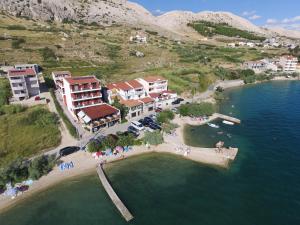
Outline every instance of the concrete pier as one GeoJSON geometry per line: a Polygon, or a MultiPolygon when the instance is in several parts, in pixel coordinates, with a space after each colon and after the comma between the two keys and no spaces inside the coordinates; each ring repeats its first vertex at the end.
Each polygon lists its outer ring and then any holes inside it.
{"type": "Polygon", "coordinates": [[[241,122],[242,121],[238,119],[230,116],[225,115],[218,113],[214,113],[214,115],[216,118],[220,118],[234,123],[240,124],[241,122]]]}
{"type": "Polygon", "coordinates": [[[121,214],[127,222],[133,219],[134,218],[132,215],[123,203],[119,198],[115,192],[107,179],[103,170],[102,166],[98,166],[97,168],[97,172],[100,180],[104,188],[111,199],[121,214]]]}

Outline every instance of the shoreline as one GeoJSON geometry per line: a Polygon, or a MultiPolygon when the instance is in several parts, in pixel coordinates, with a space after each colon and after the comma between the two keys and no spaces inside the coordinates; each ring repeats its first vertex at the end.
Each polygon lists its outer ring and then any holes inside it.
{"type": "MultiPolygon", "coordinates": [[[[212,166],[213,165],[228,168],[230,163],[235,157],[237,153],[235,149],[233,153],[228,152],[217,154],[212,151],[213,148],[202,148],[200,147],[196,148],[185,145],[184,138],[184,128],[185,124],[196,125],[202,125],[208,121],[203,122],[188,120],[188,118],[183,117],[179,119],[176,117],[174,121],[180,126],[176,130],[176,136],[166,135],[164,144],[157,146],[153,146],[149,149],[144,146],[134,146],[134,150],[123,154],[125,156],[114,156],[106,159],[108,163],[114,162],[143,154],[152,153],[166,153],[181,156],[182,158],[198,162],[212,166]],[[188,147],[191,151],[189,155],[184,155],[184,152],[176,152],[176,146],[183,145],[188,147]],[[233,159],[230,158],[234,154],[233,159]]],[[[25,192],[13,199],[6,196],[0,195],[0,214],[11,209],[13,207],[18,203],[29,198],[33,195],[42,191],[50,188],[60,183],[69,179],[89,174],[89,173],[96,172],[96,167],[100,161],[93,158],[90,153],[84,152],[79,152],[62,159],[66,162],[73,162],[76,168],[62,172],[57,166],[47,175],[36,181],[30,186],[29,190],[25,192]]],[[[228,89],[236,87],[246,86],[246,84],[242,84],[241,81],[224,82],[228,84],[223,89],[228,89]]],[[[269,81],[290,81],[299,80],[298,78],[277,77],[269,81]]],[[[206,96],[205,100],[211,99],[214,92],[214,90],[208,90],[208,92],[213,92],[206,96]]],[[[258,84],[267,81],[253,83],[258,84]]],[[[209,119],[213,121],[213,118],[209,119]]]]}

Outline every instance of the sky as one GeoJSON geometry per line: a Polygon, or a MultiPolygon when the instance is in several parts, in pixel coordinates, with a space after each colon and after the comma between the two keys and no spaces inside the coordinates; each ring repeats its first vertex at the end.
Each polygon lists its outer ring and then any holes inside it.
{"type": "Polygon", "coordinates": [[[196,12],[208,10],[211,11],[228,11],[243,17],[260,26],[281,27],[300,31],[300,0],[128,0],[130,1],[138,3],[142,5],[151,12],[156,15],[162,14],[168,11],[177,10],[186,10],[196,12]]]}

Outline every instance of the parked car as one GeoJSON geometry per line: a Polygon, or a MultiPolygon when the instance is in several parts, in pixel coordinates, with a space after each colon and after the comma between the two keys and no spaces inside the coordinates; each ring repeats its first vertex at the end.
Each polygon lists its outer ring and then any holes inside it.
{"type": "Polygon", "coordinates": [[[76,146],[69,146],[71,147],[66,147],[62,149],[59,151],[59,155],[60,157],[69,155],[76,152],[80,150],[80,147],[76,146]]]}
{"type": "Polygon", "coordinates": [[[149,118],[150,118],[154,121],[156,121],[157,118],[155,114],[151,114],[150,116],[149,114],[149,118]]]}
{"type": "Polygon", "coordinates": [[[145,128],[141,123],[137,121],[133,121],[133,123],[132,121],[130,126],[132,126],[138,130],[139,131],[143,131],[145,128]]]}
{"type": "Polygon", "coordinates": [[[176,99],[180,101],[181,102],[185,100],[182,98],[178,98],[176,99]]]}
{"type": "Polygon", "coordinates": [[[37,96],[33,99],[36,101],[40,101],[41,100],[40,96],[37,96]]]}
{"type": "Polygon", "coordinates": [[[128,132],[131,133],[136,137],[138,137],[140,134],[139,130],[138,130],[134,127],[133,126],[129,126],[127,129],[128,132]]]}
{"type": "Polygon", "coordinates": [[[139,120],[139,121],[143,126],[147,127],[150,125],[148,124],[155,121],[153,119],[149,117],[145,117],[144,119],[139,120]]]}
{"type": "Polygon", "coordinates": [[[176,105],[180,104],[181,101],[178,99],[177,99],[171,103],[173,104],[171,105],[176,105]]]}
{"type": "Polygon", "coordinates": [[[149,123],[149,128],[153,129],[154,130],[161,130],[161,126],[156,123],[152,122],[153,123],[149,123]]]}

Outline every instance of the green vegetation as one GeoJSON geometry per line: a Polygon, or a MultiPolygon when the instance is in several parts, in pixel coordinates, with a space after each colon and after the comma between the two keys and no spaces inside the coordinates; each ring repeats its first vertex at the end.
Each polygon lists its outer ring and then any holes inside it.
{"type": "Polygon", "coordinates": [[[6,28],[9,30],[26,30],[26,27],[21,25],[10,25],[6,28]]]}
{"type": "Polygon", "coordinates": [[[0,168],[0,189],[4,189],[6,184],[9,183],[15,184],[24,181],[28,179],[31,179],[36,180],[45,175],[49,173],[57,163],[56,156],[54,155],[44,155],[37,157],[32,160],[28,160],[20,158],[19,158],[14,161],[10,163],[5,167],[0,168]]]}
{"type": "Polygon", "coordinates": [[[122,122],[125,121],[126,121],[126,116],[128,115],[129,109],[127,107],[120,103],[120,100],[117,98],[115,98],[113,104],[111,105],[120,110],[121,118],[122,122]]]}
{"type": "Polygon", "coordinates": [[[179,112],[181,116],[209,116],[213,114],[216,110],[214,105],[210,103],[195,103],[191,104],[181,105],[179,108],[179,112]]]}
{"type": "Polygon", "coordinates": [[[95,141],[90,142],[87,147],[88,151],[91,152],[105,151],[107,149],[113,149],[118,146],[123,146],[121,147],[130,146],[139,145],[141,144],[140,140],[136,140],[134,136],[131,134],[118,133],[117,135],[109,135],[107,136],[99,143],[95,141]]]}
{"type": "Polygon", "coordinates": [[[65,114],[61,106],[56,98],[55,94],[53,89],[50,89],[50,93],[54,102],[56,109],[60,117],[63,121],[67,128],[69,132],[74,138],[78,138],[78,134],[76,129],[65,114]]]}
{"type": "Polygon", "coordinates": [[[204,21],[199,21],[192,23],[190,23],[187,25],[193,28],[202,35],[207,37],[211,37],[217,34],[226,36],[231,37],[239,37],[251,40],[257,40],[261,41],[265,40],[265,38],[260,36],[258,36],[248,31],[242,30],[232,27],[225,23],[220,23],[220,24],[204,21]]]}
{"type": "Polygon", "coordinates": [[[145,132],[144,138],[143,139],[144,143],[152,145],[158,145],[163,143],[164,141],[162,133],[158,131],[153,131],[155,132],[145,132]]]}
{"type": "Polygon", "coordinates": [[[42,151],[56,146],[60,143],[61,137],[58,127],[59,124],[57,116],[41,106],[37,106],[29,108],[25,108],[13,105],[11,106],[4,106],[4,115],[0,116],[0,167],[4,167],[6,165],[19,158],[24,158],[29,157],[42,151]]]}
{"type": "Polygon", "coordinates": [[[163,124],[162,128],[164,132],[168,134],[172,133],[175,129],[179,127],[178,124],[172,123],[171,122],[163,124]]]}
{"type": "Polygon", "coordinates": [[[6,79],[0,78],[0,108],[4,105],[5,105],[9,103],[9,99],[11,95],[10,86],[8,79],[6,79]]]}
{"type": "Polygon", "coordinates": [[[21,38],[16,39],[12,40],[12,47],[13,49],[17,49],[21,48],[22,47],[20,46],[26,42],[25,39],[21,38]]]}
{"type": "Polygon", "coordinates": [[[161,112],[160,112],[157,117],[157,121],[161,124],[165,123],[169,123],[171,119],[172,120],[173,120],[175,115],[174,114],[171,110],[166,110],[161,112]]]}
{"type": "Polygon", "coordinates": [[[56,57],[55,53],[51,48],[47,47],[40,49],[40,51],[44,61],[47,62],[56,61],[56,57]]]}

